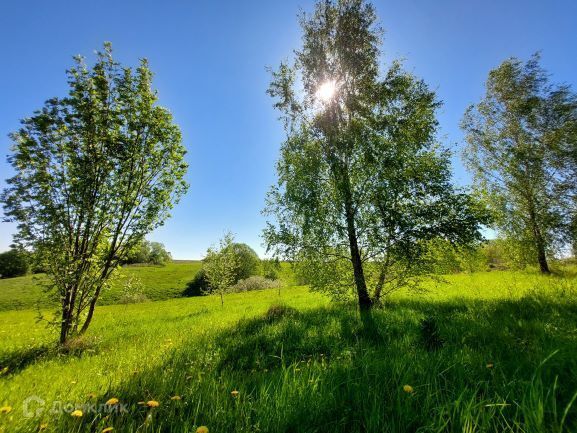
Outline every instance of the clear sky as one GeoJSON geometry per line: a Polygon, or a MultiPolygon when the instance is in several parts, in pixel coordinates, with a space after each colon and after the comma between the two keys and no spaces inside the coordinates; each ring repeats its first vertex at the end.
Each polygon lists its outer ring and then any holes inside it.
{"type": "MultiPolygon", "coordinates": [[[[135,65],[140,57],[147,57],[155,74],[154,85],[159,92],[160,104],[170,109],[181,128],[188,153],[190,189],[164,226],[148,237],[164,243],[177,259],[198,258],[228,230],[263,254],[260,235],[265,220],[260,214],[266,192],[275,179],[274,167],[283,132],[266,92],[269,76],[265,69],[289,57],[301,40],[296,16],[300,9],[311,11],[314,2],[306,0],[259,1],[125,0],[71,1],[51,0],[1,0],[0,5],[0,155],[0,188],[11,172],[5,160],[10,144],[7,134],[18,127],[20,118],[29,115],[50,97],[63,95],[67,92],[65,70],[72,64],[71,55],[82,54],[92,61],[94,52],[105,40],[113,43],[116,59],[125,65],[135,65]]],[[[439,118],[444,142],[458,149],[462,139],[458,124],[466,106],[480,98],[488,71],[510,55],[524,58],[541,49],[543,66],[552,74],[553,80],[577,86],[577,0],[379,0],[374,2],[386,33],[383,49],[385,62],[401,57],[406,59],[406,67],[427,82],[444,102],[439,118]]],[[[14,228],[10,223],[0,223],[0,251],[8,248],[14,228]]],[[[455,182],[467,185],[469,178],[457,157],[454,161],[455,182]]]]}

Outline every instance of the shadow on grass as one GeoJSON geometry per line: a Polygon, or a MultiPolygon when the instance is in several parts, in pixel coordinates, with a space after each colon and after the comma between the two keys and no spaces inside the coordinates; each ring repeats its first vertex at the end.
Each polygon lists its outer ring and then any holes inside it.
{"type": "Polygon", "coordinates": [[[88,354],[93,355],[97,353],[97,341],[89,337],[78,337],[68,341],[65,345],[47,344],[35,347],[18,348],[5,354],[0,354],[0,371],[4,371],[6,375],[14,374],[23,371],[29,366],[35,363],[48,361],[60,357],[70,357],[74,356],[79,357],[88,354]]]}
{"type": "MultiPolygon", "coordinates": [[[[454,431],[569,432],[576,426],[576,409],[569,404],[577,388],[577,304],[573,298],[554,299],[529,295],[517,301],[466,301],[428,302],[416,299],[390,302],[372,314],[373,324],[368,332],[354,307],[342,305],[299,311],[287,306],[273,306],[264,315],[239,321],[234,327],[175,348],[164,364],[130,378],[111,393],[129,403],[128,412],[111,420],[116,431],[132,431],[149,428],[155,431],[191,432],[199,425],[208,425],[211,431],[317,432],[450,432],[454,431]],[[137,404],[148,399],[161,401],[161,406],[153,412],[137,404]],[[430,347],[430,334],[434,334],[440,343],[430,347]],[[413,387],[407,392],[402,389],[407,383],[413,387]]],[[[87,418],[85,431],[94,428],[87,418]]]]}

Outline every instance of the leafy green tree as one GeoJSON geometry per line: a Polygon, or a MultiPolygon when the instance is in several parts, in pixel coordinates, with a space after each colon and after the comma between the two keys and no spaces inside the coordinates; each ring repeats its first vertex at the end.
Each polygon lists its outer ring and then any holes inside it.
{"type": "Polygon", "coordinates": [[[479,239],[483,212],[471,196],[454,188],[451,183],[449,153],[439,148],[435,139],[437,124],[435,113],[440,104],[424,83],[408,73],[396,62],[382,75],[379,69],[381,36],[373,6],[360,0],[319,1],[313,14],[302,16],[303,43],[292,64],[282,64],[274,74],[268,93],[276,100],[275,107],[281,111],[287,135],[277,167],[278,183],[269,193],[265,213],[271,219],[264,233],[267,248],[277,255],[298,263],[313,289],[326,291],[337,297],[348,297],[354,293],[363,312],[387,293],[410,281],[421,272],[419,264],[428,240],[441,237],[455,244],[473,242],[479,239]]]}
{"type": "Polygon", "coordinates": [[[10,278],[25,275],[29,269],[29,261],[26,253],[14,248],[0,254],[0,278],[10,278]]]}
{"type": "Polygon", "coordinates": [[[149,263],[157,265],[163,265],[171,261],[172,259],[171,253],[167,251],[162,243],[156,242],[150,242],[151,250],[149,258],[149,263]]]}
{"type": "Polygon", "coordinates": [[[539,66],[539,55],[535,54],[527,63],[515,58],[508,59],[489,73],[485,95],[481,102],[468,108],[462,122],[462,127],[466,133],[467,146],[464,154],[466,162],[473,173],[477,187],[484,193],[497,218],[498,227],[504,235],[513,239],[524,250],[531,253],[533,263],[538,264],[542,273],[550,273],[548,258],[567,242],[570,232],[571,220],[575,214],[575,200],[577,189],[575,181],[576,170],[572,171],[571,154],[575,153],[577,137],[577,100],[568,87],[550,85],[548,74],[539,66]]]}
{"type": "Polygon", "coordinates": [[[230,247],[233,253],[237,258],[237,263],[238,265],[235,272],[235,283],[242,279],[245,279],[251,276],[255,275],[259,272],[260,262],[261,262],[256,252],[251,247],[244,243],[233,243],[230,247]]]}
{"type": "Polygon", "coordinates": [[[234,284],[238,281],[237,274],[239,267],[239,256],[235,253],[234,246],[234,236],[230,233],[228,233],[220,240],[218,248],[210,247],[204,259],[203,268],[212,293],[217,293],[221,299],[221,305],[224,305],[224,294],[228,292],[234,284]]]}
{"type": "Polygon", "coordinates": [[[49,99],[42,109],[22,121],[22,127],[11,135],[13,146],[9,161],[16,172],[2,196],[5,212],[10,220],[18,222],[17,242],[28,246],[43,258],[51,284],[60,299],[60,341],[64,342],[71,336],[85,331],[91,322],[98,299],[110,276],[132,247],[142,240],[144,236],[167,219],[171,208],[188,187],[183,179],[187,166],[184,160],[185,150],[181,143],[181,134],[168,110],[157,105],[157,96],[151,86],[152,74],[145,59],[135,70],[120,66],[113,58],[110,44],[105,44],[104,51],[97,54],[97,61],[90,69],[79,56],[75,58],[76,63],[68,72],[69,93],[66,97],[49,99]]]}

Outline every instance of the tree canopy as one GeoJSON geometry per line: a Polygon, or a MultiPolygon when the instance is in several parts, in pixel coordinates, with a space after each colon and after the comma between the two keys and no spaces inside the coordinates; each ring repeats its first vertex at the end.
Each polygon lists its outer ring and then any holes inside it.
{"type": "Polygon", "coordinates": [[[373,6],[360,0],[320,1],[312,14],[301,16],[302,44],[291,63],[284,63],[274,72],[269,91],[282,115],[287,135],[277,166],[278,182],[269,192],[265,213],[270,219],[264,234],[268,249],[304,267],[313,289],[328,291],[338,297],[348,297],[354,292],[362,309],[367,309],[389,291],[407,282],[419,273],[427,242],[435,238],[443,238],[454,244],[471,244],[481,239],[480,230],[488,215],[471,195],[454,187],[451,182],[450,154],[436,142],[438,99],[425,83],[404,70],[399,62],[393,62],[382,74],[380,66],[381,29],[377,25],[373,6]]]}
{"type": "Polygon", "coordinates": [[[512,57],[490,72],[486,85],[486,94],[480,102],[469,107],[462,122],[462,127],[466,133],[467,146],[464,152],[465,159],[474,175],[476,186],[485,196],[497,218],[498,228],[507,236],[517,242],[519,249],[530,254],[534,263],[539,265],[541,272],[550,273],[548,258],[569,242],[575,243],[575,233],[577,209],[577,156],[577,96],[566,86],[551,85],[548,75],[539,64],[539,54],[524,62],[512,57]]]}

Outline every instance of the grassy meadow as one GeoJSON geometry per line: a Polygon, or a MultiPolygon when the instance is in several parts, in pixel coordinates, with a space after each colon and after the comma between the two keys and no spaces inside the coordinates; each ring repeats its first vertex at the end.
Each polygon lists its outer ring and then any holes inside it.
{"type": "MultiPolygon", "coordinates": [[[[181,296],[187,285],[202,266],[200,261],[174,261],[163,266],[141,265],[128,265],[117,271],[111,282],[110,287],[104,291],[99,301],[101,305],[114,304],[122,300],[124,288],[129,280],[140,282],[142,291],[146,298],[153,301],[170,299],[181,296]]],[[[43,274],[38,274],[0,280],[0,311],[20,309],[33,309],[39,305],[45,305],[51,302],[43,287],[46,281],[43,274]]]]}
{"type": "MultiPolygon", "coordinates": [[[[56,331],[35,320],[35,310],[0,311],[0,363],[5,372],[0,377],[0,406],[13,408],[9,413],[0,414],[0,432],[101,432],[110,427],[122,432],[195,432],[200,425],[216,432],[577,432],[577,283],[574,273],[550,277],[529,273],[503,271],[447,276],[445,282],[430,282],[425,293],[398,292],[363,325],[353,305],[334,303],[302,286],[227,295],[222,308],[218,296],[173,299],[146,303],[100,306],[88,334],[63,349],[55,349],[56,331]],[[83,417],[72,417],[71,411],[82,410],[83,417]],[[116,405],[105,405],[112,398],[119,399],[116,405]]],[[[155,282],[170,290],[176,283],[156,274],[155,282]]],[[[162,268],[133,270],[143,276],[161,272],[162,268]]],[[[1,298],[12,292],[0,291],[1,298]]]]}

